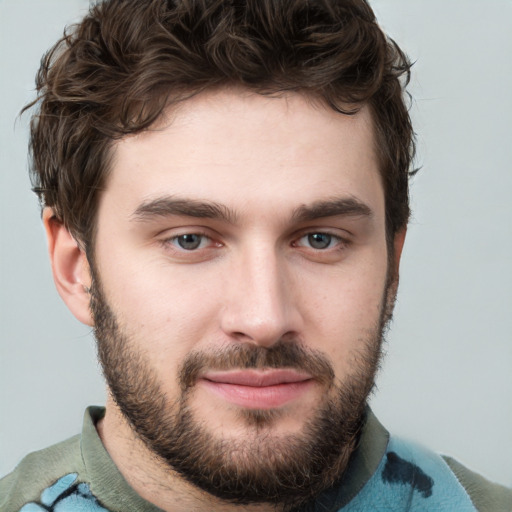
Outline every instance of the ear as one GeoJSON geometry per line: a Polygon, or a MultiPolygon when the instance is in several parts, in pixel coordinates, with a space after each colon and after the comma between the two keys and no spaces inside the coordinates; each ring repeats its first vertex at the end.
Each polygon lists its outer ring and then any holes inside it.
{"type": "Polygon", "coordinates": [[[394,248],[393,261],[389,263],[393,264],[393,270],[395,278],[398,282],[399,273],[399,269],[402,251],[405,241],[407,228],[403,228],[395,234],[393,244],[394,248]]]}
{"type": "Polygon", "coordinates": [[[85,253],[79,246],[77,242],[64,225],[55,215],[51,208],[45,208],[43,212],[43,220],[47,237],[49,254],[50,258],[54,281],[59,294],[75,317],[84,324],[94,326],[89,306],[90,302],[90,295],[89,290],[91,283],[91,278],[89,266],[85,253]]]}
{"type": "Polygon", "coordinates": [[[402,252],[406,236],[406,228],[403,228],[394,235],[393,244],[393,253],[389,263],[390,266],[388,278],[390,279],[389,283],[388,298],[392,305],[389,307],[393,308],[398,288],[399,280],[399,270],[402,252]]]}
{"type": "Polygon", "coordinates": [[[389,271],[391,272],[389,275],[390,281],[386,293],[386,300],[385,321],[386,323],[390,321],[392,317],[396,299],[399,281],[399,271],[400,261],[406,235],[406,228],[404,228],[395,234],[393,242],[393,253],[392,258],[389,262],[390,267],[389,271]]]}

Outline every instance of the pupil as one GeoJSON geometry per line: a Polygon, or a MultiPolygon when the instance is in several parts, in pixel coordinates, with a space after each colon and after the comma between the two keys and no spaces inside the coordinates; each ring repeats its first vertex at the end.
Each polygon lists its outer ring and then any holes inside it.
{"type": "Polygon", "coordinates": [[[332,239],[331,235],[323,233],[316,233],[314,234],[308,235],[308,240],[311,246],[316,249],[323,249],[327,248],[330,244],[332,239]]]}
{"type": "Polygon", "coordinates": [[[183,235],[178,238],[178,242],[179,244],[183,249],[190,250],[196,249],[200,245],[201,241],[201,237],[199,235],[193,234],[186,234],[184,235],[183,235]]]}

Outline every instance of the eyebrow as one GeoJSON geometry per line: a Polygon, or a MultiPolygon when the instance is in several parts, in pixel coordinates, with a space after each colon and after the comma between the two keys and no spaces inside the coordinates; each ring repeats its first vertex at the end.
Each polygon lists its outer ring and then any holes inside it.
{"type": "Polygon", "coordinates": [[[147,201],[138,206],[132,216],[132,219],[139,222],[146,222],[158,217],[165,217],[174,215],[201,218],[218,219],[233,224],[236,220],[236,216],[235,212],[224,205],[215,202],[183,198],[178,198],[170,196],[166,196],[147,201]]]}
{"type": "Polygon", "coordinates": [[[310,205],[303,205],[296,209],[293,214],[294,221],[305,222],[327,217],[342,216],[365,217],[369,218],[373,217],[373,211],[368,205],[353,197],[346,198],[336,198],[318,201],[314,202],[310,205]]]}
{"type": "MultiPolygon", "coordinates": [[[[156,218],[176,215],[181,216],[221,220],[232,224],[236,223],[237,215],[235,211],[222,204],[209,201],[166,196],[144,202],[138,206],[132,216],[133,220],[139,222],[148,222],[156,218]]],[[[356,198],[349,197],[347,198],[336,198],[316,201],[309,205],[302,205],[293,211],[292,219],[297,222],[306,222],[326,217],[343,216],[361,216],[370,218],[374,215],[370,207],[356,198]]]]}

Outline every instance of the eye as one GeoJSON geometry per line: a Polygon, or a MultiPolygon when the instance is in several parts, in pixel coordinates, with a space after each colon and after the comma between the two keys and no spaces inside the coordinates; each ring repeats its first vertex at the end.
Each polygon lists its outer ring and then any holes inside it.
{"type": "Polygon", "coordinates": [[[210,239],[204,235],[200,234],[188,233],[186,234],[180,235],[173,238],[170,241],[173,245],[187,251],[191,251],[202,248],[206,247],[210,241],[210,239]]]}
{"type": "Polygon", "coordinates": [[[225,245],[218,239],[217,233],[208,231],[204,232],[201,227],[187,226],[166,231],[161,235],[166,237],[158,240],[159,245],[162,247],[164,256],[172,261],[179,263],[197,263],[213,259],[222,253],[218,251],[225,245]],[[190,231],[185,231],[185,229],[190,229],[190,231]]]}
{"type": "Polygon", "coordinates": [[[314,233],[307,235],[307,241],[313,248],[318,249],[324,249],[328,248],[331,244],[333,236],[325,233],[314,233]]]}
{"type": "Polygon", "coordinates": [[[316,250],[324,250],[333,248],[343,243],[342,239],[339,237],[328,233],[320,232],[315,233],[309,233],[301,237],[296,243],[297,246],[304,247],[309,247],[316,250]]]}

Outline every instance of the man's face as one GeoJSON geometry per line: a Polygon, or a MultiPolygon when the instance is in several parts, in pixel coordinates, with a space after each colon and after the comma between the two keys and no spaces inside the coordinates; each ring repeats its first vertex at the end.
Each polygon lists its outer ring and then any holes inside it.
{"type": "Polygon", "coordinates": [[[294,94],[279,98],[267,98],[246,92],[225,90],[198,96],[184,103],[156,128],[115,144],[112,171],[100,201],[94,263],[93,309],[100,354],[109,386],[120,409],[148,446],[185,478],[222,498],[237,502],[292,501],[301,486],[316,492],[330,483],[343,468],[350,453],[377,365],[383,327],[389,304],[384,195],[375,157],[370,115],[365,107],[355,116],[340,115],[294,94]]]}

